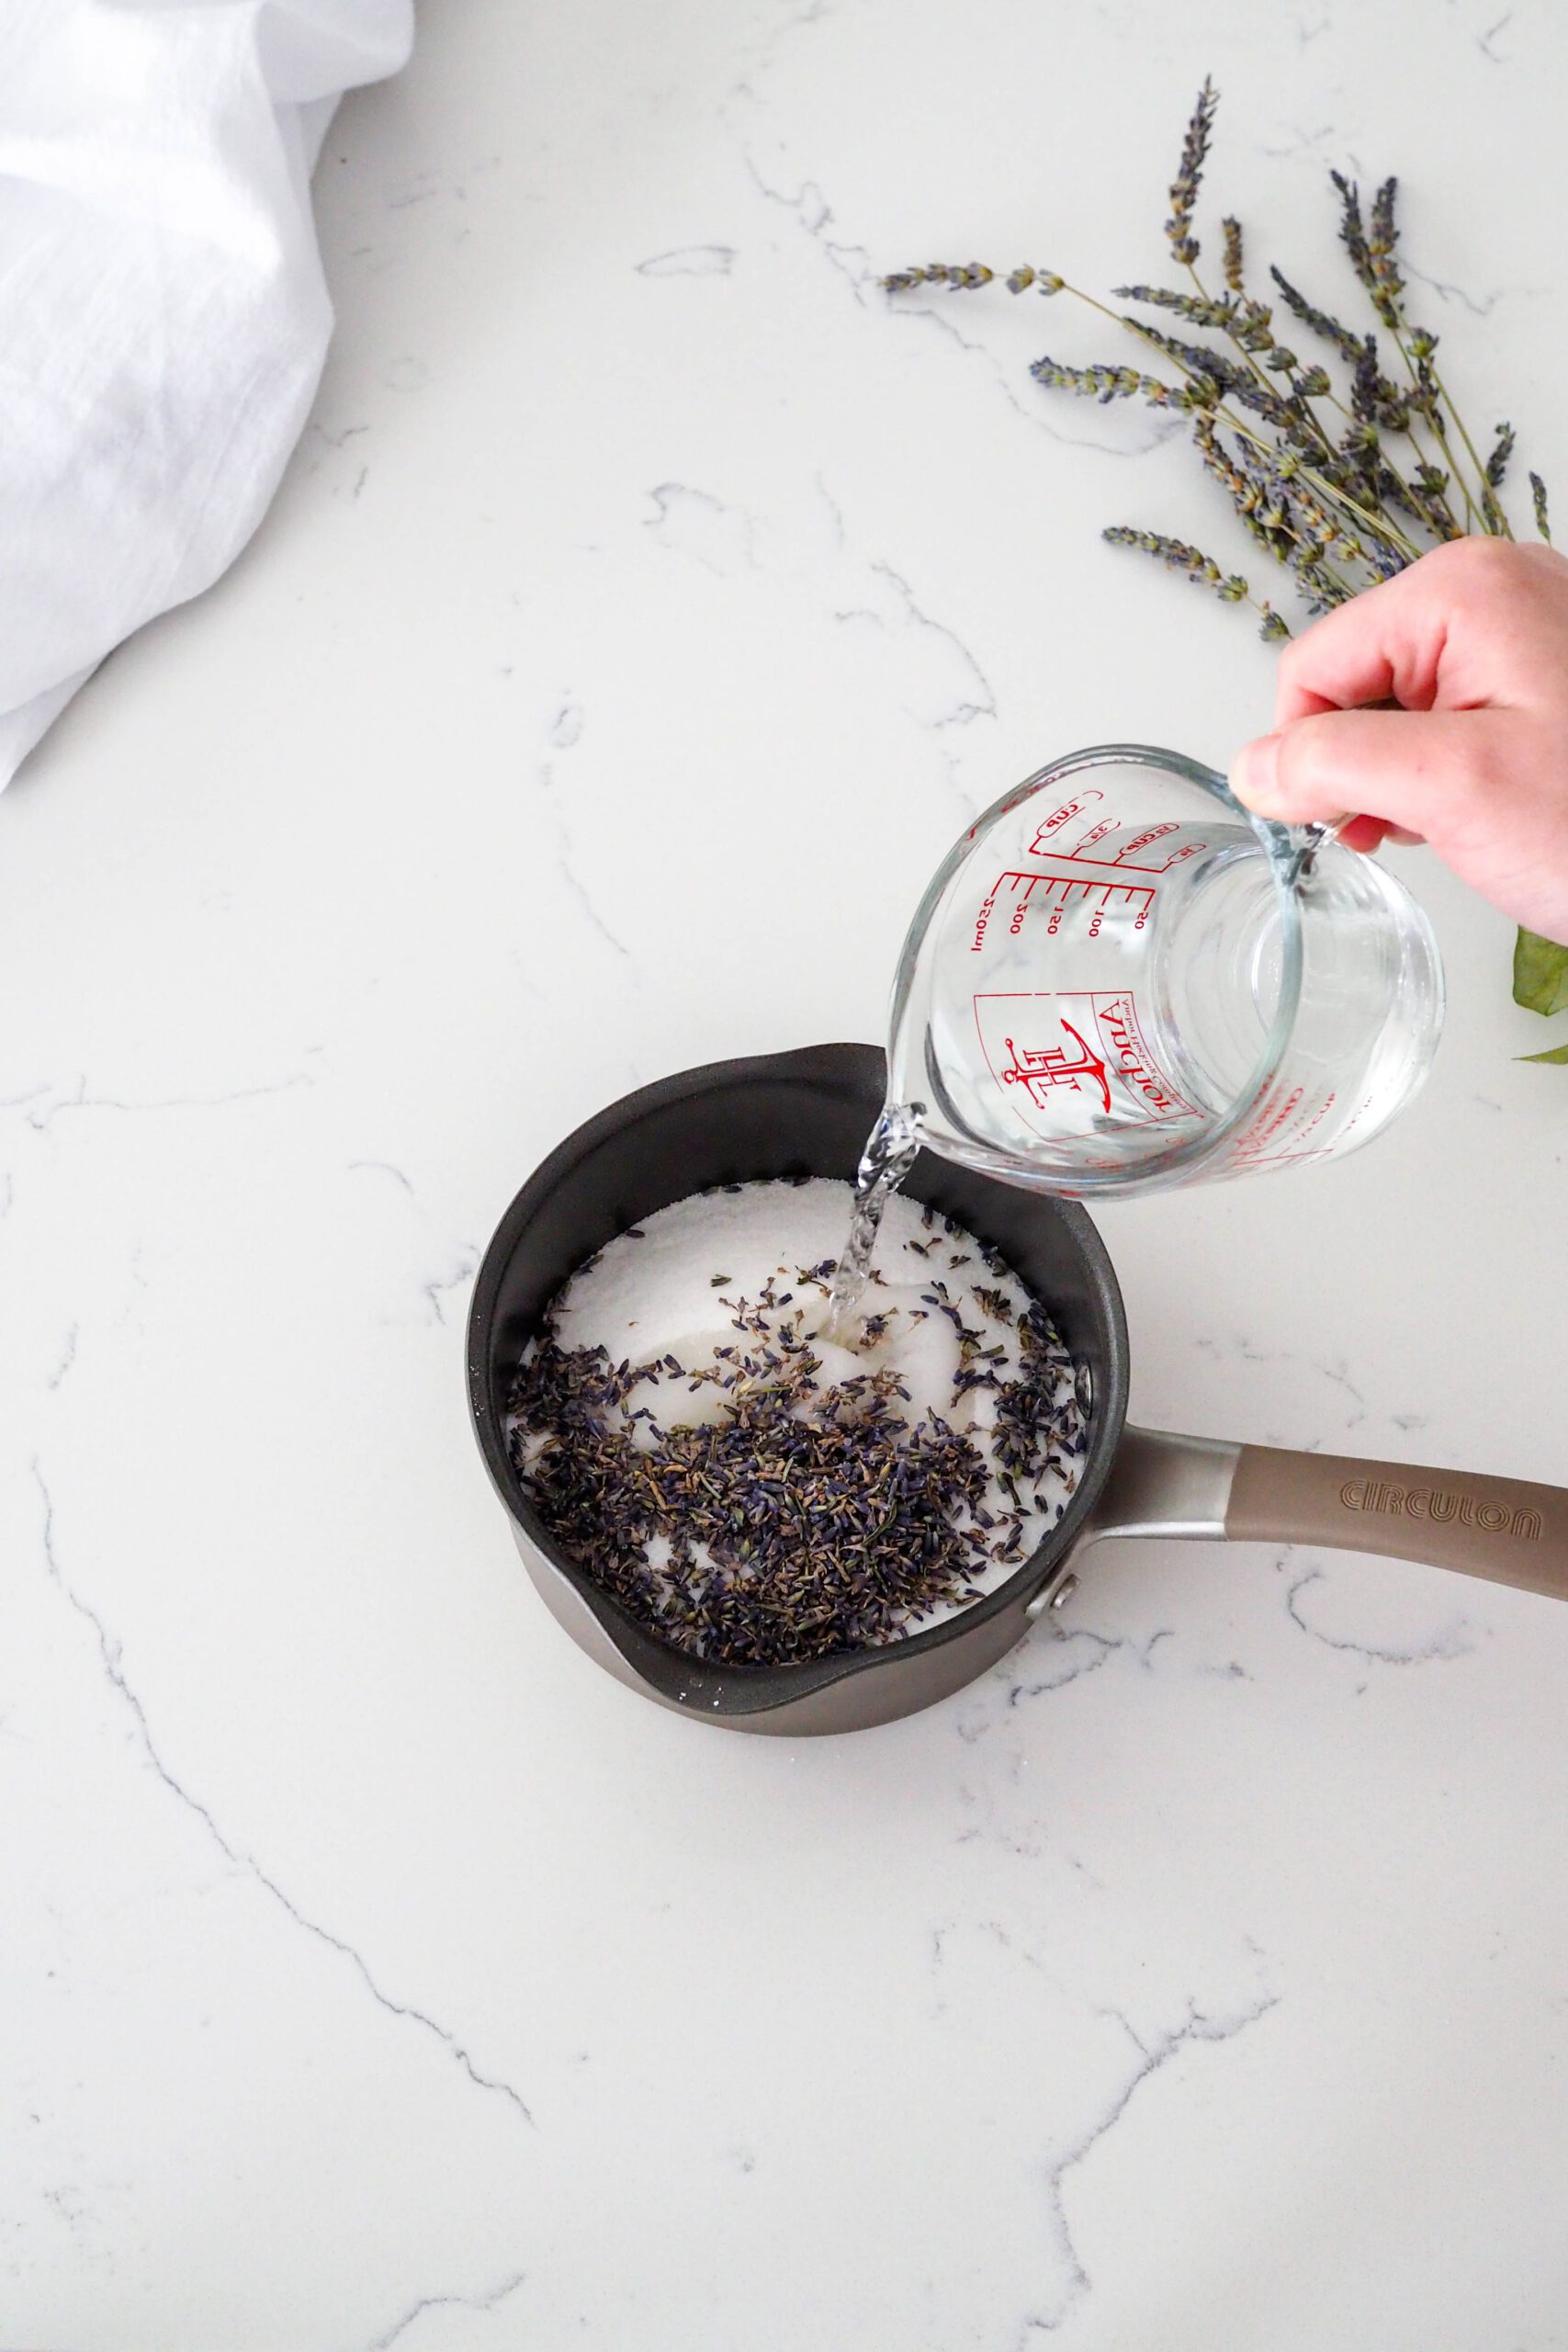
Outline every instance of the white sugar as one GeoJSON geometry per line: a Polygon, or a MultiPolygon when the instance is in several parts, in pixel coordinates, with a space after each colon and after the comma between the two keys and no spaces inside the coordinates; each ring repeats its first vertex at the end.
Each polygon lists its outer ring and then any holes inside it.
{"type": "MultiPolygon", "coordinates": [[[[976,1243],[923,1227],[919,1204],[896,1196],[886,1216],[875,1263],[883,1281],[868,1285],[861,1315],[888,1317],[884,1340],[862,1351],[837,1347],[818,1335],[827,1313],[829,1275],[807,1278],[842,1249],[853,1192],[847,1183],[815,1179],[804,1184],[760,1183],[694,1196],[650,1216],[636,1235],[622,1235],[568,1285],[558,1306],[558,1338],[563,1347],[603,1345],[613,1362],[644,1363],[671,1354],[690,1373],[716,1365],[715,1349],[736,1343],[736,1304],[756,1301],[771,1282],[782,1306],[805,1310],[805,1328],[821,1362],[824,1385],[887,1363],[896,1364],[911,1394],[906,1415],[915,1421],[932,1410],[949,1416],[960,1359],[957,1335],[947,1317],[921,1304],[934,1279],[947,1278],[955,1296],[976,1275],[986,1280],[976,1243]],[[963,1253],[968,1266],[953,1269],[948,1261],[963,1253]]],[[[680,1420],[712,1420],[722,1407],[722,1389],[708,1385],[682,1396],[680,1420]]],[[[1031,1303],[1013,1277],[995,1277],[1015,1314],[1031,1303]]]]}

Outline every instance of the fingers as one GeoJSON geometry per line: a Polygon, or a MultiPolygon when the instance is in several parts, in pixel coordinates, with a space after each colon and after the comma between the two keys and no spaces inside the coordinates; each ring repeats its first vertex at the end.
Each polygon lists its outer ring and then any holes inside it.
{"type": "Polygon", "coordinates": [[[1328,819],[1348,808],[1427,839],[1439,848],[1482,816],[1509,768],[1509,714],[1479,711],[1417,713],[1351,709],[1311,713],[1244,748],[1232,768],[1230,781],[1236,797],[1258,813],[1294,824],[1328,819]]]}
{"type": "Polygon", "coordinates": [[[1401,845],[1422,845],[1426,837],[1405,828],[1389,823],[1381,819],[1365,815],[1355,815],[1339,827],[1337,838],[1344,845],[1362,853],[1373,854],[1387,841],[1401,845]]]}
{"type": "Polygon", "coordinates": [[[1527,695],[1543,660],[1560,650],[1568,616],[1568,564],[1550,549],[1476,536],[1438,546],[1395,577],[1363,592],[1318,620],[1282,654],[1275,705],[1277,728],[1309,715],[1392,699],[1411,711],[1512,704],[1527,695]]]}
{"type": "Polygon", "coordinates": [[[1418,566],[1365,592],[1323,616],[1281,655],[1276,699],[1275,724],[1280,729],[1305,716],[1394,698],[1407,709],[1429,709],[1435,697],[1444,637],[1435,619],[1436,600],[1418,566]]]}
{"type": "Polygon", "coordinates": [[[1364,815],[1355,815],[1340,827],[1337,838],[1346,847],[1368,854],[1373,853],[1381,847],[1390,830],[1382,820],[1364,815]]]}

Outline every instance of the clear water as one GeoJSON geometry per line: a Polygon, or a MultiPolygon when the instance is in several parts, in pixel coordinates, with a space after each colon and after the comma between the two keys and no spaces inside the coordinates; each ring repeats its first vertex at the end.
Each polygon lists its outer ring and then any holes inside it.
{"type": "Polygon", "coordinates": [[[869,1137],[858,1167],[854,1202],[847,1241],[834,1276],[823,1336],[843,1346],[853,1346],[853,1317],[868,1282],[877,1238],[887,1204],[912,1167],[919,1148],[919,1121],[921,1106],[886,1103],[869,1137]]]}
{"type": "Polygon", "coordinates": [[[1003,1158],[1047,1186],[1058,1176],[1070,1189],[1077,1168],[1132,1160],[1200,1131],[1227,1108],[1258,1065],[1278,993],[1256,956],[1260,940],[1278,933],[1278,903],[1269,868],[1248,828],[1171,826],[1157,850],[1173,864],[1145,886],[1136,879],[1066,888],[1067,860],[1038,898],[1005,897],[983,866],[977,885],[958,891],[905,957],[890,1049],[896,1100],[921,1093],[931,1106],[926,1142],[940,1151],[959,1138],[1003,1158]]]}

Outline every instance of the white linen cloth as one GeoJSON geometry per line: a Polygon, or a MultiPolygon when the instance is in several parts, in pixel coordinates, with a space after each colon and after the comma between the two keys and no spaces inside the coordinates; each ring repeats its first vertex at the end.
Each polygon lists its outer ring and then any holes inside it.
{"type": "Polygon", "coordinates": [[[412,0],[0,0],[0,787],[103,656],[142,623],[205,589],[226,569],[261,520],[307,417],[331,335],[332,311],[314,233],[309,179],[341,93],[399,70],[412,41],[412,0]]]}

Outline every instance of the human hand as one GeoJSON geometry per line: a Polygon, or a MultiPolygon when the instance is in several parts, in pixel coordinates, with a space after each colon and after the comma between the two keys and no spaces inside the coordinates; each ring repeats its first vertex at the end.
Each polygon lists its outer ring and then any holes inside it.
{"type": "Polygon", "coordinates": [[[1385,836],[1427,842],[1453,870],[1518,923],[1552,940],[1568,942],[1568,560],[1546,547],[1474,537],[1438,546],[1402,573],[1329,612],[1282,653],[1273,733],[1246,745],[1230,769],[1235,794],[1258,814],[1296,823],[1358,812],[1342,837],[1354,848],[1375,848],[1385,836]],[[1399,709],[1364,707],[1392,698],[1399,709]]]}

